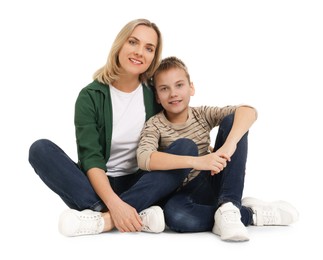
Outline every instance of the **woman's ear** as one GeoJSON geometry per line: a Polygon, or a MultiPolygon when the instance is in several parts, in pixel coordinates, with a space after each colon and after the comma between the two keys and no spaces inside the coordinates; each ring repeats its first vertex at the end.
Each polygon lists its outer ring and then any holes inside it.
{"type": "Polygon", "coordinates": [[[161,104],[160,100],[156,91],[155,94],[156,102],[159,104],[161,104]]]}

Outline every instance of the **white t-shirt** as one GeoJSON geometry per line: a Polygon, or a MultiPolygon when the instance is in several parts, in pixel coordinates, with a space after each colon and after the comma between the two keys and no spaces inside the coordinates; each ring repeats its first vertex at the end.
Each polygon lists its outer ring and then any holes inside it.
{"type": "Polygon", "coordinates": [[[116,177],[135,173],[138,169],[138,166],[136,156],[136,151],[138,146],[140,134],[141,131],[145,122],[145,110],[142,85],[140,84],[132,93],[126,93],[121,91],[110,85],[110,89],[113,113],[113,124],[111,148],[109,161],[107,163],[107,175],[116,177]]]}

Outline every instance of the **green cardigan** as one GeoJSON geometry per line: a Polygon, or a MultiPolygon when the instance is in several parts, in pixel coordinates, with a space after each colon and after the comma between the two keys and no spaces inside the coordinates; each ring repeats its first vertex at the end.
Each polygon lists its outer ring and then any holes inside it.
{"type": "MultiPolygon", "coordinates": [[[[101,83],[95,80],[87,86],[81,90],[75,104],[75,114],[74,119],[76,138],[78,157],[78,163],[81,169],[85,172],[92,168],[96,167],[107,171],[106,164],[109,159],[110,155],[112,132],[113,127],[112,124],[112,117],[113,113],[109,86],[101,83]]],[[[144,102],[146,113],[146,120],[160,111],[161,107],[155,100],[154,94],[152,88],[144,84],[143,85],[144,102]]]]}

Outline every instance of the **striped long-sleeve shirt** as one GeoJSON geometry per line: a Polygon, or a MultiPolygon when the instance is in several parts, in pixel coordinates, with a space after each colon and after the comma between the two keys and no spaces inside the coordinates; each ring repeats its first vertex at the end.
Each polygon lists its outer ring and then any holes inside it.
{"type": "MultiPolygon", "coordinates": [[[[199,107],[190,107],[188,119],[184,124],[174,124],[168,121],[163,112],[163,111],[154,116],[147,121],[144,128],[141,133],[140,141],[137,153],[137,157],[139,168],[149,171],[150,157],[154,151],[162,151],[177,139],[182,138],[188,138],[195,142],[198,146],[199,156],[209,153],[210,139],[210,133],[213,128],[219,126],[223,118],[228,115],[235,112],[238,106],[213,107],[207,106],[203,106],[199,107]]],[[[198,175],[199,171],[192,171],[185,182],[189,181],[198,175]]]]}

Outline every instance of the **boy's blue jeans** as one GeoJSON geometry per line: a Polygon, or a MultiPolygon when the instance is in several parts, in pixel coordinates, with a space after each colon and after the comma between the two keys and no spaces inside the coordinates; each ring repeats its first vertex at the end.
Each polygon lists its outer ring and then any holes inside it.
{"type": "MultiPolygon", "coordinates": [[[[207,231],[211,230],[214,224],[214,216],[215,212],[220,205],[226,202],[231,202],[240,209],[241,217],[241,221],[247,226],[252,223],[252,210],[241,205],[241,200],[244,186],[245,170],[247,158],[248,145],[247,132],[238,143],[236,151],[227,164],[226,168],[218,174],[212,176],[210,171],[203,171],[195,178],[170,198],[164,206],[165,219],[169,228],[178,232],[194,232],[207,231]]],[[[231,128],[233,121],[233,114],[224,118],[219,127],[214,149],[215,151],[223,145],[231,128]]]]}
{"type": "MultiPolygon", "coordinates": [[[[245,225],[250,225],[252,217],[251,211],[241,206],[241,199],[244,183],[245,168],[247,153],[247,133],[238,144],[237,150],[226,167],[220,174],[213,176],[208,172],[202,172],[182,189],[178,190],[182,183],[192,169],[184,169],[164,171],[154,171],[150,172],[140,171],[136,173],[120,177],[108,177],[112,187],[122,200],[134,207],[139,212],[153,205],[161,205],[164,209],[166,223],[170,229],[179,232],[191,232],[208,231],[212,229],[214,222],[214,214],[219,204],[230,200],[241,209],[242,220],[245,225]]],[[[76,163],[69,158],[64,151],[52,142],[46,139],[40,139],[32,144],[29,151],[29,161],[35,171],[47,186],[58,195],[69,207],[77,210],[90,209],[97,211],[105,210],[106,206],[94,191],[85,173],[80,170],[76,163]]],[[[198,155],[197,147],[194,142],[188,139],[179,139],[167,148],[165,152],[173,154],[194,156],[198,155]]],[[[215,149],[221,146],[231,128],[234,115],[230,115],[224,119],[219,128],[215,149]]]]}

